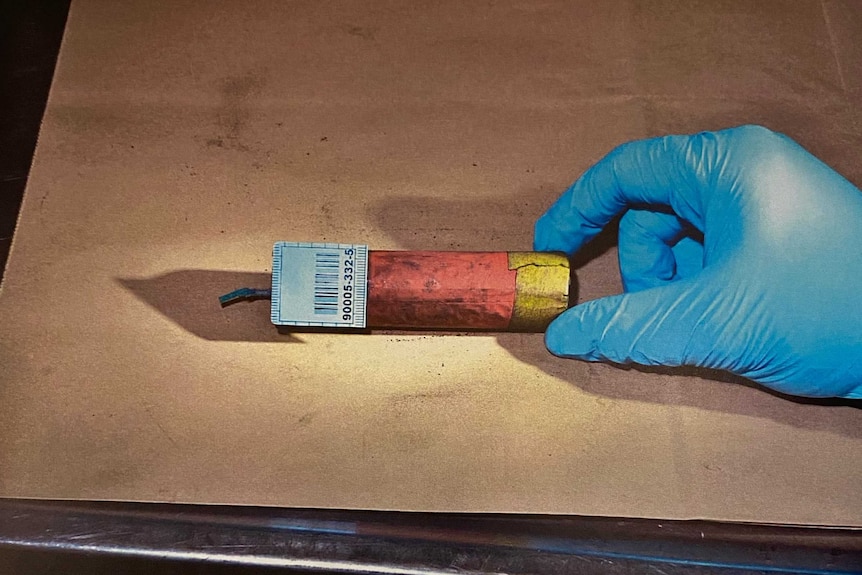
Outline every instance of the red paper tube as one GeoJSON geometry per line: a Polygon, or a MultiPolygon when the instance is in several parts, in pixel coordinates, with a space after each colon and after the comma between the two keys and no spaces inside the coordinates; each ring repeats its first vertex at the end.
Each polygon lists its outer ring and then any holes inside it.
{"type": "Polygon", "coordinates": [[[550,321],[567,308],[570,298],[570,264],[564,254],[541,252],[452,252],[430,251],[370,251],[368,265],[366,326],[372,328],[423,329],[471,329],[506,331],[543,331],[550,321]]]}

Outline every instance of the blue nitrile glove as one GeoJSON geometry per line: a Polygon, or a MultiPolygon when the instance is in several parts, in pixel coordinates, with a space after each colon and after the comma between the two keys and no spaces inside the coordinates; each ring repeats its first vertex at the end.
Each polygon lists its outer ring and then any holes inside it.
{"type": "Polygon", "coordinates": [[[626,212],[619,225],[619,261],[626,293],[587,302],[564,312],[546,331],[546,345],[553,354],[593,361],[673,366],[688,365],[728,370],[785,393],[806,396],[862,398],[862,193],[852,184],[787,137],[754,125],[710,133],[658,138],[621,145],[583,175],[536,223],[535,249],[576,252],[616,215],[626,212]],[[703,246],[691,238],[689,225],[703,233],[703,246]]]}

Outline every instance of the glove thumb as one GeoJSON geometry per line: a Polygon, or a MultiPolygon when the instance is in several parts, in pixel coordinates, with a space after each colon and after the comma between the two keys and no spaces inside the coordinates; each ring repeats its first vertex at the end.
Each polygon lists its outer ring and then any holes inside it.
{"type": "Polygon", "coordinates": [[[597,299],[571,308],[554,320],[546,331],[545,342],[550,352],[559,356],[586,360],[673,366],[686,365],[714,366],[723,363],[719,352],[714,349],[715,336],[704,318],[715,310],[720,294],[704,282],[694,282],[693,278],[646,290],[597,299]]]}

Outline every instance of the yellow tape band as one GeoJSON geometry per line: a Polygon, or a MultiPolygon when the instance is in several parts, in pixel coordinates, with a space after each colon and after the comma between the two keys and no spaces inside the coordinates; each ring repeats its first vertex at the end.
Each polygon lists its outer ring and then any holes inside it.
{"type": "Polygon", "coordinates": [[[514,331],[543,332],[548,324],[568,307],[569,295],[570,273],[569,261],[565,254],[553,252],[508,252],[509,270],[517,270],[514,309],[508,329],[514,331]]]}

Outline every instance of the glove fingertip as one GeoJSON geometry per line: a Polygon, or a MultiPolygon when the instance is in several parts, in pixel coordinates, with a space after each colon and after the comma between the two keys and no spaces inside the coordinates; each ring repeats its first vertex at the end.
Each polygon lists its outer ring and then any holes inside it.
{"type": "Polygon", "coordinates": [[[596,346],[590,335],[583,328],[583,315],[580,309],[574,308],[565,312],[551,323],[545,333],[545,345],[552,354],[561,357],[590,360],[594,360],[596,346]]]}
{"type": "Polygon", "coordinates": [[[564,237],[564,230],[552,220],[548,214],[544,214],[536,223],[534,227],[534,234],[533,249],[536,251],[561,251],[569,254],[573,253],[578,246],[571,245],[571,238],[564,237]]]}

